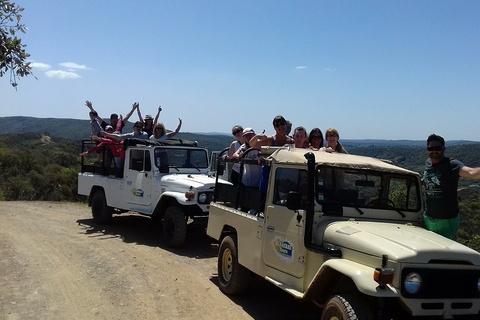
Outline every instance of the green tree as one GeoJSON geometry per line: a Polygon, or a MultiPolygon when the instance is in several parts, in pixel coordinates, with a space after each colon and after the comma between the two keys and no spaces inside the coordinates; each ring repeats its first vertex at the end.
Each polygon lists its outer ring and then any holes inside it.
{"type": "Polygon", "coordinates": [[[21,39],[15,35],[19,32],[25,33],[27,29],[24,25],[20,23],[21,17],[21,13],[25,9],[8,0],[0,0],[0,78],[9,71],[10,77],[10,82],[13,87],[17,88],[17,78],[31,74],[31,69],[30,62],[25,61],[30,55],[25,50],[26,45],[21,43],[21,39]]]}

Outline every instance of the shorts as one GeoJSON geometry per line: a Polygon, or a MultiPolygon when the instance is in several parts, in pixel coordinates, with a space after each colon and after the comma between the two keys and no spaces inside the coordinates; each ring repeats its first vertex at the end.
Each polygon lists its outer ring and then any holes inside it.
{"type": "Polygon", "coordinates": [[[448,238],[453,240],[456,236],[460,220],[460,215],[457,215],[457,217],[452,219],[438,219],[430,217],[425,214],[423,214],[425,225],[427,229],[448,238]]]}

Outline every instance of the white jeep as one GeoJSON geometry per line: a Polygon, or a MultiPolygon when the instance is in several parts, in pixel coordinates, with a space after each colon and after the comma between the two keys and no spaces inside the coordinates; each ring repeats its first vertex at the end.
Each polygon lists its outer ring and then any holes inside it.
{"type": "Polygon", "coordinates": [[[103,150],[103,160],[101,165],[87,165],[87,159],[82,158],[82,170],[78,175],[78,194],[88,196],[94,220],[99,223],[108,223],[112,218],[112,214],[117,214],[132,211],[163,221],[163,236],[165,241],[169,246],[176,247],[182,246],[186,238],[187,224],[201,224],[206,225],[208,216],[210,202],[213,198],[215,179],[209,172],[209,160],[206,149],[197,147],[195,142],[173,139],[161,140],[157,142],[149,140],[127,139],[124,141],[125,155],[124,167],[120,170],[103,164],[109,163],[107,149],[103,150]]]}
{"type": "MultiPolygon", "coordinates": [[[[257,274],[300,300],[311,301],[323,308],[321,319],[405,319],[425,317],[439,319],[480,319],[480,254],[469,248],[422,228],[423,196],[419,174],[375,158],[291,148],[266,148],[261,151],[266,156],[262,164],[262,180],[258,188],[227,185],[220,182],[216,185],[214,200],[211,205],[206,234],[219,241],[218,266],[219,287],[225,294],[237,294],[246,291],[251,273],[257,274]]],[[[241,159],[251,165],[256,163],[241,159]]]]}

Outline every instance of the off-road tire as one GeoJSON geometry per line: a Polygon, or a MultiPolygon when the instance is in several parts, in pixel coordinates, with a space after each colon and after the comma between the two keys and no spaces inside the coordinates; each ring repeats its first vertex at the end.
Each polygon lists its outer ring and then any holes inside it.
{"type": "Polygon", "coordinates": [[[238,252],[236,243],[236,239],[230,236],[226,236],[221,243],[218,255],[218,275],[219,287],[222,292],[230,295],[242,293],[246,291],[249,283],[250,275],[250,271],[238,263],[238,252]]]}
{"type": "Polygon", "coordinates": [[[182,207],[178,206],[170,206],[166,211],[163,220],[163,237],[166,244],[171,247],[180,247],[184,244],[186,236],[186,227],[187,225],[185,215],[182,207]]]}
{"type": "Polygon", "coordinates": [[[96,190],[92,197],[91,205],[92,215],[95,222],[101,224],[106,224],[110,222],[112,218],[112,216],[114,209],[108,206],[106,200],[104,190],[96,190]]]}
{"type": "Polygon", "coordinates": [[[327,303],[322,313],[321,320],[366,320],[373,319],[372,314],[363,300],[354,295],[346,294],[344,295],[333,295],[327,303]]]}

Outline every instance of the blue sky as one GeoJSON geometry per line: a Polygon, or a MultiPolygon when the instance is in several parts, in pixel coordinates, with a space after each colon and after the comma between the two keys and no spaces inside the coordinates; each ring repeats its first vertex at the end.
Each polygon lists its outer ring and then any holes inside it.
{"type": "Polygon", "coordinates": [[[16,0],[24,8],[22,21],[29,29],[22,38],[34,64],[37,81],[32,77],[20,79],[17,92],[10,86],[8,77],[0,78],[0,116],[23,116],[89,119],[85,100],[90,100],[101,116],[108,118],[111,113],[127,114],[133,102],[138,101],[143,115],[155,113],[160,104],[164,108],[159,120],[169,129],[175,129],[179,117],[183,119],[182,132],[230,132],[232,126],[237,124],[273,135],[272,118],[281,114],[296,126],[302,125],[309,130],[318,126],[324,133],[327,128],[336,128],[343,139],[401,139],[424,140],[431,132],[443,135],[447,140],[460,139],[479,141],[480,69],[480,1],[341,1],[206,1],[202,0],[186,1],[114,1],[16,0]]]}

